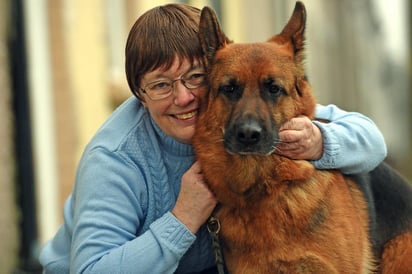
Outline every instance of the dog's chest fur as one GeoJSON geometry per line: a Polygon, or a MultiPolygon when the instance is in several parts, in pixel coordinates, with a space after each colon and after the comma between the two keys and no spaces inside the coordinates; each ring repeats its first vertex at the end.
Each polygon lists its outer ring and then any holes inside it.
{"type": "MultiPolygon", "coordinates": [[[[314,177],[307,180],[278,184],[269,189],[265,188],[265,193],[250,195],[244,203],[245,207],[233,207],[224,204],[215,214],[222,226],[221,235],[226,262],[229,268],[235,273],[249,273],[246,269],[254,273],[269,273],[283,262],[298,260],[308,255],[308,250],[314,250],[325,255],[329,260],[339,264],[338,256],[348,249],[355,248],[355,243],[363,242],[364,249],[368,249],[368,244],[365,240],[364,229],[367,225],[365,220],[367,220],[366,211],[358,208],[351,208],[353,215],[348,219],[344,215],[348,213],[347,205],[362,204],[362,194],[354,186],[352,190],[346,187],[346,182],[342,180],[336,181],[327,174],[317,173],[314,177]],[[334,242],[330,240],[336,232],[336,226],[342,232],[357,237],[348,242],[334,242]],[[351,219],[362,224],[359,228],[353,227],[351,219]],[[340,200],[334,195],[337,191],[343,194],[340,200]],[[340,211],[340,207],[346,207],[344,211],[340,211]],[[319,176],[324,177],[323,180],[319,180],[319,176]],[[355,200],[347,199],[352,196],[355,200]],[[255,262],[248,266],[248,262],[255,262]]],[[[346,259],[355,260],[356,258],[349,255],[346,259]]],[[[353,265],[353,270],[355,273],[358,266],[353,265]]]]}

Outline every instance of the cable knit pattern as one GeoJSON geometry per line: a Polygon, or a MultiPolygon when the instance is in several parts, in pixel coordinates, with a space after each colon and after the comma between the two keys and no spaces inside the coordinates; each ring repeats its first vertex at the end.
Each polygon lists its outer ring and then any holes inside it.
{"type": "Polygon", "coordinates": [[[72,273],[184,273],[200,271],[212,266],[214,262],[209,236],[203,227],[195,236],[178,220],[170,212],[176,201],[180,188],[180,182],[183,174],[192,164],[194,157],[193,148],[189,145],[180,143],[164,134],[157,126],[137,99],[131,98],[118,108],[96,134],[87,147],[78,168],[75,187],[65,206],[65,221],[54,238],[42,249],[40,260],[47,273],[69,273],[68,265],[72,273]]]}

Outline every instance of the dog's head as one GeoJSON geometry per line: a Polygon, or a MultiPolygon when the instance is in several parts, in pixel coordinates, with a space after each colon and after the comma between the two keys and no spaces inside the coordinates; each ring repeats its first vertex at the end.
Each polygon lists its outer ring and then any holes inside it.
{"type": "Polygon", "coordinates": [[[222,31],[215,13],[212,9],[205,7],[201,14],[199,35],[201,44],[205,55],[204,62],[208,72],[209,84],[208,92],[203,101],[202,112],[208,112],[208,121],[200,121],[211,130],[218,127],[226,149],[230,154],[255,155],[269,155],[274,151],[278,140],[278,130],[283,123],[299,115],[313,116],[315,104],[304,70],[304,37],[306,13],[303,3],[297,2],[292,16],[281,33],[270,38],[267,42],[246,44],[232,43],[222,31]]]}

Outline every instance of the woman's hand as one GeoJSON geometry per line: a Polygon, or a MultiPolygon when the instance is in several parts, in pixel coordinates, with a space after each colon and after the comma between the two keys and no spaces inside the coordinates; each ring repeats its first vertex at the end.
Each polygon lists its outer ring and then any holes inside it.
{"type": "Polygon", "coordinates": [[[301,160],[316,160],[322,157],[323,149],[323,141],[320,129],[306,116],[299,116],[292,119],[282,125],[279,131],[279,135],[280,143],[277,147],[277,153],[292,159],[301,160]]]}
{"type": "Polygon", "coordinates": [[[211,214],[217,203],[217,201],[214,195],[208,187],[203,176],[199,162],[195,162],[185,173],[182,177],[181,188],[175,206],[172,211],[172,212],[181,222],[185,224],[192,233],[196,233],[202,224],[204,224],[211,214]]]}

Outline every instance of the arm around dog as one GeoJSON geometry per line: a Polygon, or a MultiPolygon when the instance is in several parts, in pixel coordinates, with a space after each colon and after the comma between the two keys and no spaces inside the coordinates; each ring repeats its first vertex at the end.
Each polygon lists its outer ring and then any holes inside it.
{"type": "Polygon", "coordinates": [[[378,164],[384,160],[387,154],[387,150],[383,135],[372,120],[362,114],[355,112],[347,112],[340,109],[334,105],[323,106],[317,104],[315,117],[319,120],[327,120],[331,122],[325,123],[318,121],[313,121],[321,130],[323,141],[323,154],[321,158],[311,162],[319,169],[337,169],[346,174],[365,173],[375,168],[378,164]]]}
{"type": "Polygon", "coordinates": [[[308,117],[304,116],[295,117],[283,124],[279,131],[280,145],[279,143],[277,153],[291,159],[311,161],[317,169],[338,169],[344,173],[349,174],[368,172],[377,166],[386,157],[386,146],[382,135],[374,123],[368,118],[356,112],[346,112],[333,105],[325,106],[318,105],[317,110],[317,119],[322,120],[327,120],[329,123],[323,123],[319,121],[311,121],[308,117]]]}

